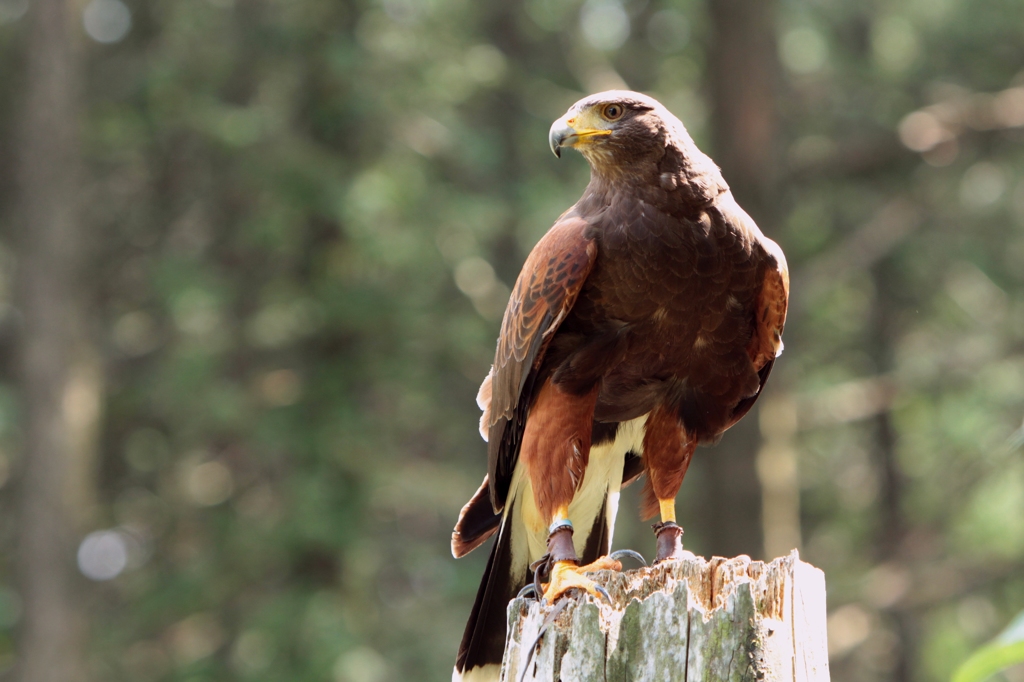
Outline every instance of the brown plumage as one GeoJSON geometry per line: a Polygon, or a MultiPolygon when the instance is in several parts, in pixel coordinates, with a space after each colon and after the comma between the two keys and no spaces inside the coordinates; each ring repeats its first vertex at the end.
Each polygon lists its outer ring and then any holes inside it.
{"type": "MultiPolygon", "coordinates": [[[[530,254],[519,277],[503,320],[494,365],[480,390],[481,431],[488,440],[488,474],[482,487],[463,511],[453,537],[453,552],[460,557],[501,527],[457,660],[455,679],[472,679],[500,660],[504,637],[504,606],[526,580],[525,567],[548,549],[555,565],[577,562],[572,547],[587,563],[608,552],[620,482],[634,479],[640,464],[647,475],[642,514],[647,518],[660,511],[658,560],[671,559],[681,551],[673,503],[697,444],[712,442],[751,409],[780,350],[788,296],[788,273],[782,252],[737,205],[716,166],[693,143],[680,122],[654,99],[633,92],[611,91],[583,99],[552,127],[551,144],[557,155],[563,145],[578,148],[592,166],[591,180],[581,199],[560,218],[530,254]],[[575,534],[560,525],[567,518],[575,524],[575,534]]],[[[565,587],[551,585],[548,596],[557,597],[565,587]]]]}

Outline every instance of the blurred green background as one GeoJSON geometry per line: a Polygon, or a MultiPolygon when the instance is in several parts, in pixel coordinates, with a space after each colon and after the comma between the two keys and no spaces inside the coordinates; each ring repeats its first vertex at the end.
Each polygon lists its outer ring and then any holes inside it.
{"type": "MultiPolygon", "coordinates": [[[[626,86],[661,98],[722,167],[739,200],[788,255],[794,285],[785,351],[757,411],[696,459],[679,498],[686,545],[697,553],[771,558],[796,547],[828,576],[832,680],[940,681],[1024,606],[1024,160],[1024,4],[1016,0],[104,0],[0,0],[0,679],[23,682],[268,680],[354,682],[447,680],[487,550],[457,562],[449,554],[449,532],[486,468],[473,396],[489,365],[508,290],[533,243],[582,192],[589,170],[578,154],[554,160],[545,142],[549,123],[586,92],[626,86]]],[[[637,490],[624,495],[615,544],[653,553],[653,535],[636,517],[637,490]]]]}

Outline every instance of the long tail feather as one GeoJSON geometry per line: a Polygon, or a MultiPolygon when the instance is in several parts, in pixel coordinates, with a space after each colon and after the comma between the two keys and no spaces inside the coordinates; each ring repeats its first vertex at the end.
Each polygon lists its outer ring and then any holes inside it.
{"type": "Polygon", "coordinates": [[[489,478],[485,475],[483,482],[478,490],[462,509],[452,535],[451,543],[453,556],[458,559],[467,554],[485,542],[497,529],[501,521],[502,515],[494,512],[491,504],[489,490],[489,478]]]}
{"type": "Polygon", "coordinates": [[[458,652],[453,680],[497,679],[504,650],[506,627],[506,606],[527,582],[528,566],[524,557],[517,563],[513,562],[512,539],[517,517],[513,502],[508,506],[487,564],[458,652]],[[493,667],[493,676],[485,674],[493,667]]]}

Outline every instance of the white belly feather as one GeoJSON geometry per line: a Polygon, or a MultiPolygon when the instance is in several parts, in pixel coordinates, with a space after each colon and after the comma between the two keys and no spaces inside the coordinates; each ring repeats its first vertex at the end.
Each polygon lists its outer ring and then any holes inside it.
{"type": "MultiPolygon", "coordinates": [[[[592,447],[583,480],[569,507],[569,518],[577,531],[574,535],[574,544],[577,555],[582,556],[587,540],[587,535],[606,500],[605,510],[607,515],[610,541],[613,533],[619,498],[625,454],[630,451],[642,454],[643,428],[648,415],[620,424],[614,441],[592,447]]],[[[542,518],[535,504],[532,487],[524,482],[522,461],[516,465],[510,488],[510,497],[514,502],[506,507],[506,512],[513,510],[512,566],[528,565],[546,554],[549,520],[542,518]]]]}

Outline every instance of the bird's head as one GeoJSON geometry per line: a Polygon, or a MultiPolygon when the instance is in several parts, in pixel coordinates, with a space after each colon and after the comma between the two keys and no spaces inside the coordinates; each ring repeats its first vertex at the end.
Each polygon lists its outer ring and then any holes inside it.
{"type": "Polygon", "coordinates": [[[562,148],[571,147],[581,152],[594,170],[600,173],[615,175],[630,171],[637,172],[645,166],[658,161],[665,153],[666,146],[688,136],[679,120],[653,98],[635,92],[614,90],[591,95],[575,103],[561,118],[554,122],[549,131],[549,144],[554,154],[559,157],[562,148]]]}

